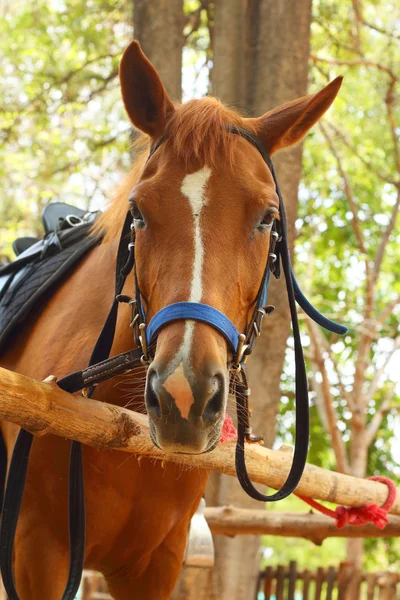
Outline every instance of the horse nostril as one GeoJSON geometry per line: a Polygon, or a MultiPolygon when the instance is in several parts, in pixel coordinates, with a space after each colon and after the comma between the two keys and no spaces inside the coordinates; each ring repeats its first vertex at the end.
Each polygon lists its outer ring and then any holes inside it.
{"type": "Polygon", "coordinates": [[[147,411],[153,418],[160,417],[161,412],[161,408],[157,393],[154,388],[154,379],[157,379],[157,374],[154,372],[149,375],[146,387],[146,391],[145,395],[147,411]]]}
{"type": "Polygon", "coordinates": [[[224,407],[225,397],[225,380],[223,376],[218,373],[211,378],[213,385],[215,388],[204,409],[202,416],[205,421],[215,421],[219,413],[222,413],[224,407]]]}

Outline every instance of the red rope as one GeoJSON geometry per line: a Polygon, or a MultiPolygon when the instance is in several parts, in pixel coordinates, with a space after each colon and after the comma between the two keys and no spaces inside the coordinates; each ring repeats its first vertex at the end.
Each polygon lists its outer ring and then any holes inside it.
{"type": "Polygon", "coordinates": [[[220,438],[220,442],[223,443],[228,442],[228,441],[237,439],[237,433],[231,418],[228,414],[225,414],[225,417],[222,429],[220,438]]]}
{"type": "Polygon", "coordinates": [[[308,504],[313,508],[325,515],[335,519],[337,528],[342,529],[346,524],[357,526],[372,523],[379,528],[383,529],[389,521],[387,517],[387,513],[392,507],[396,498],[396,486],[394,482],[387,477],[379,476],[372,476],[367,479],[381,482],[388,486],[388,495],[386,500],[381,508],[375,504],[369,504],[359,508],[339,506],[334,510],[328,508],[310,498],[304,496],[298,495],[299,498],[308,504]]]}

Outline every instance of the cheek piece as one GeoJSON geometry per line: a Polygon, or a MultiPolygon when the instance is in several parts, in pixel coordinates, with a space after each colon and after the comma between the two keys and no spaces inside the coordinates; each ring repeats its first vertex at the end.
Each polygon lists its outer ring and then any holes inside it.
{"type": "MultiPolygon", "coordinates": [[[[81,390],[83,396],[90,397],[98,383],[128,371],[138,365],[151,363],[152,358],[148,348],[162,328],[173,321],[190,319],[206,323],[224,336],[233,357],[228,366],[231,373],[231,390],[236,395],[238,436],[235,456],[237,477],[246,493],[253,498],[265,502],[280,500],[291,494],[298,484],[306,464],[309,436],[309,413],[307,379],[296,309],[296,301],[311,319],[329,331],[343,335],[348,329],[329,320],[315,309],[302,293],[294,276],[290,260],[285,209],[273,165],[259,138],[247,129],[231,126],[229,132],[242,137],[257,148],[272,173],[279,199],[280,221],[275,221],[271,233],[269,255],[257,297],[253,313],[244,333],[240,333],[228,317],[212,306],[195,302],[179,302],[163,307],[147,324],[136,273],[134,256],[135,238],[132,214],[128,212],[123,227],[117,255],[116,268],[115,295],[110,311],[94,348],[87,368],[68,375],[57,382],[58,387],[72,393],[81,390]],[[281,489],[267,497],[254,487],[248,475],[245,462],[245,442],[255,442],[261,439],[252,435],[249,419],[248,399],[250,392],[244,363],[251,352],[256,338],[260,335],[262,318],[274,309],[266,305],[270,275],[280,278],[281,266],[284,273],[292,323],[295,355],[296,419],[295,447],[291,469],[281,489]],[[137,348],[109,358],[116,328],[118,306],[120,302],[128,302],[131,308],[131,323],[137,348]],[[121,294],[126,278],[133,269],[135,280],[135,299],[121,294]]],[[[13,576],[13,550],[16,528],[23,495],[33,434],[21,429],[14,447],[3,503],[0,536],[0,563],[4,586],[10,600],[19,600],[13,576]]],[[[82,456],[80,443],[73,441],[71,449],[69,493],[70,569],[62,600],[74,600],[81,579],[85,550],[85,510],[82,456]]],[[[163,137],[154,144],[149,155],[149,159],[167,138],[163,137]]]]}

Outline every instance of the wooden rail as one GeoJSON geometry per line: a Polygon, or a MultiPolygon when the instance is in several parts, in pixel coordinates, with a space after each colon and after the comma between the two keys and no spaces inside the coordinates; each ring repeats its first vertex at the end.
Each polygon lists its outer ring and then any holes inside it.
{"type": "MultiPolygon", "coordinates": [[[[212,452],[200,455],[166,454],[156,449],[150,440],[147,417],[129,410],[105,403],[69,394],[59,389],[54,382],[39,382],[22,375],[0,368],[0,418],[8,420],[38,435],[53,434],[76,440],[102,450],[113,449],[150,456],[161,460],[174,462],[185,466],[211,470],[235,476],[234,442],[221,444],[212,452]]],[[[372,503],[382,505],[387,497],[387,487],[383,484],[329,471],[308,464],[296,491],[300,494],[317,499],[326,500],[339,504],[357,507],[372,503]]],[[[253,481],[277,489],[282,485],[290,469],[291,453],[271,450],[256,444],[246,446],[246,455],[248,472],[253,481]]],[[[400,490],[398,490],[396,500],[390,512],[394,514],[400,514],[400,490]]]]}
{"type": "Polygon", "coordinates": [[[263,510],[236,508],[232,506],[224,507],[206,507],[204,513],[206,519],[213,534],[219,534],[232,537],[238,535],[268,535],[301,538],[306,539],[319,546],[327,537],[361,538],[396,537],[400,536],[400,517],[391,517],[388,525],[382,530],[372,525],[354,526],[348,525],[341,529],[337,528],[334,520],[323,515],[310,513],[295,513],[275,512],[263,510]]]}

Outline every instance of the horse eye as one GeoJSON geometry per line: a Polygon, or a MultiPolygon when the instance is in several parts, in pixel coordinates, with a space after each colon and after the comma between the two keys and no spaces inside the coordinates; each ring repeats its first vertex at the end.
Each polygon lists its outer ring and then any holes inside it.
{"type": "Polygon", "coordinates": [[[137,225],[142,226],[144,225],[144,219],[135,201],[130,201],[130,210],[133,218],[137,225]]]}
{"type": "Polygon", "coordinates": [[[271,227],[274,221],[277,214],[275,211],[267,211],[262,220],[260,224],[262,226],[264,226],[271,227]]]}

